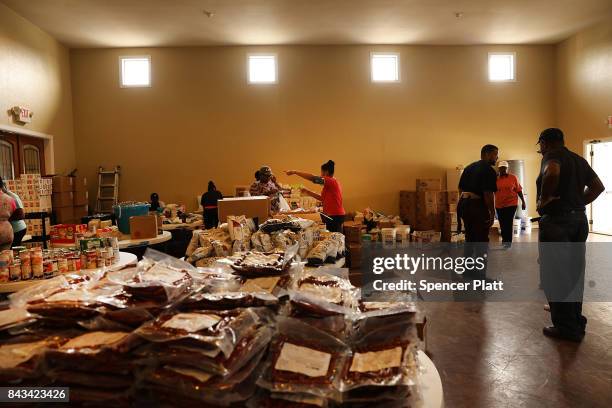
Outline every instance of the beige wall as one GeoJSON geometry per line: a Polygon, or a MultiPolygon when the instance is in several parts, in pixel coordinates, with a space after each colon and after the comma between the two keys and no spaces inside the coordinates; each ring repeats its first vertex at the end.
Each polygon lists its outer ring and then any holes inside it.
{"type": "Polygon", "coordinates": [[[612,138],[612,130],[606,126],[606,118],[612,114],[612,17],[606,21],[589,29],[583,31],[560,44],[557,49],[557,115],[559,127],[563,129],[568,139],[568,144],[577,151],[582,152],[583,142],[587,140],[612,138]]]}
{"type": "MultiPolygon", "coordinates": [[[[533,185],[539,160],[534,144],[541,129],[554,125],[554,46],[398,46],[380,47],[358,46],[292,46],[288,47],[245,47],[71,50],[71,62],[77,158],[78,166],[93,178],[98,165],[123,167],[121,200],[147,199],[150,192],[158,191],[163,201],[195,205],[195,198],[212,178],[224,193],[231,193],[235,185],[251,183],[254,171],[262,164],[269,164],[278,175],[284,169],[293,168],[317,172],[321,163],[331,158],[337,162],[337,177],[343,185],[346,208],[355,210],[370,206],[381,211],[398,213],[398,190],[413,189],[416,177],[444,177],[445,169],[477,160],[481,145],[492,142],[501,148],[501,159],[526,159],[529,194],[534,197],[533,185]],[[271,51],[279,54],[279,84],[274,86],[249,86],[246,82],[246,54],[250,51],[271,51]],[[119,88],[118,56],[148,54],[152,57],[152,87],[133,89],[119,88]],[[369,79],[369,52],[376,50],[401,51],[401,84],[372,84],[369,79]],[[488,83],[487,78],[487,51],[516,51],[518,64],[518,81],[514,83],[488,83]]],[[[299,181],[282,176],[280,181],[299,181]]]]}
{"type": "Polygon", "coordinates": [[[72,105],[70,79],[69,51],[50,36],[0,3],[0,124],[13,126],[53,135],[55,169],[57,173],[70,171],[76,166],[73,130],[72,105]],[[7,111],[15,105],[25,106],[31,109],[34,115],[31,123],[24,126],[14,124],[7,111]]]}

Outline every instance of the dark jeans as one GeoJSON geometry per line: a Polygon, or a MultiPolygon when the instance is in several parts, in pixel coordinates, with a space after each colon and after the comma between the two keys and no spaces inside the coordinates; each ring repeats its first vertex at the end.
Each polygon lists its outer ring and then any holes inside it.
{"type": "Polygon", "coordinates": [[[499,208],[496,209],[501,231],[502,241],[505,243],[511,243],[513,236],[513,222],[515,214],[516,214],[517,206],[513,206],[509,207],[499,208]]]}
{"type": "Polygon", "coordinates": [[[205,228],[206,229],[216,228],[218,225],[219,221],[218,216],[218,212],[217,208],[213,208],[215,209],[204,209],[203,213],[203,217],[205,228]]]}
{"type": "Polygon", "coordinates": [[[562,332],[571,335],[583,335],[586,324],[586,319],[582,314],[582,303],[584,287],[586,241],[589,231],[588,220],[583,210],[562,215],[544,215],[539,222],[539,232],[540,270],[542,286],[549,302],[552,322],[554,326],[562,332]]]}
{"type": "Polygon", "coordinates": [[[321,220],[325,223],[326,227],[327,230],[331,232],[338,232],[342,233],[343,231],[343,224],[345,219],[345,215],[329,216],[325,216],[321,215],[321,220]]]}
{"type": "MultiPolygon", "coordinates": [[[[489,234],[489,226],[486,221],[489,220],[489,211],[483,199],[462,199],[462,217],[465,228],[465,232],[466,242],[464,248],[464,256],[476,258],[479,257],[485,257],[488,252],[489,234]]],[[[486,266],[485,269],[477,273],[470,274],[477,278],[484,278],[486,274],[486,266]]]]}
{"type": "Polygon", "coordinates": [[[20,246],[22,242],[23,237],[26,235],[27,229],[23,229],[23,230],[14,233],[14,239],[13,237],[12,247],[20,246]]]}

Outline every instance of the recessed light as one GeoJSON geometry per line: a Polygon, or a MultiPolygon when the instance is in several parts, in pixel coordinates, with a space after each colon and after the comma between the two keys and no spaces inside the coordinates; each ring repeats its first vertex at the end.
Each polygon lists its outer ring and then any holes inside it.
{"type": "Polygon", "coordinates": [[[456,12],[455,15],[456,18],[460,19],[464,17],[464,13],[462,12],[456,12]]]}
{"type": "Polygon", "coordinates": [[[207,16],[208,18],[212,18],[215,14],[216,13],[207,10],[203,10],[203,14],[207,16]]]}

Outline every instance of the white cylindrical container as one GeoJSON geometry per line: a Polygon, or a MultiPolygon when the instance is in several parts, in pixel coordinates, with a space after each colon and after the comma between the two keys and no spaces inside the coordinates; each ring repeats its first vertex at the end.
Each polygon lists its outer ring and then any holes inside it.
{"type": "Polygon", "coordinates": [[[513,222],[513,236],[520,236],[521,232],[521,220],[519,219],[514,219],[513,222]]]}
{"type": "Polygon", "coordinates": [[[520,221],[522,221],[521,228],[521,233],[526,235],[530,235],[532,231],[532,227],[531,222],[529,218],[524,218],[520,221]]]}
{"type": "Polygon", "coordinates": [[[397,231],[396,228],[383,228],[381,229],[382,241],[386,244],[395,243],[397,231]]]}

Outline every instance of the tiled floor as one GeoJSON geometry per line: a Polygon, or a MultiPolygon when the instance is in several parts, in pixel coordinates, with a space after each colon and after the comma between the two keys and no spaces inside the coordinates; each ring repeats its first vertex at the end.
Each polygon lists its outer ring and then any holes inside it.
{"type": "MultiPolygon", "coordinates": [[[[465,407],[612,407],[612,303],[589,303],[584,305],[584,315],[589,318],[585,340],[579,345],[572,343],[550,339],[542,335],[542,327],[550,325],[549,316],[541,303],[496,302],[470,303],[423,303],[428,321],[428,349],[441,376],[444,389],[446,408],[465,407]]],[[[591,236],[592,241],[610,241],[609,237],[591,236]]]]}

